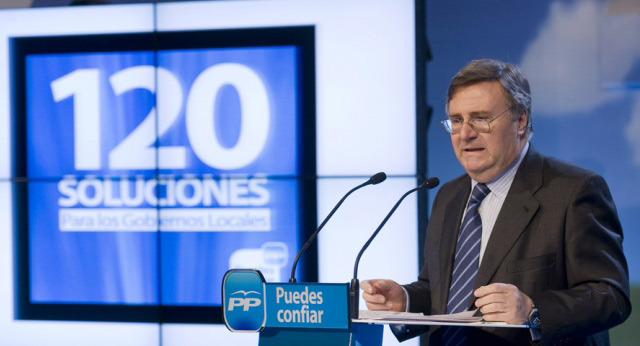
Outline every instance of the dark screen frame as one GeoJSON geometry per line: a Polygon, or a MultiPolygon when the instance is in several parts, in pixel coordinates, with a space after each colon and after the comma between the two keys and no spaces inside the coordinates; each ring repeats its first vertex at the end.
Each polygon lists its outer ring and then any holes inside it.
{"type": "MultiPolygon", "coordinates": [[[[11,119],[12,143],[12,161],[14,240],[15,303],[15,318],[22,320],[54,320],[174,323],[223,323],[221,306],[191,306],[100,304],[63,304],[35,303],[30,301],[31,291],[29,254],[28,187],[30,182],[42,181],[42,179],[30,179],[27,175],[26,158],[26,57],[32,54],[110,52],[210,48],[223,48],[265,46],[297,46],[298,56],[299,113],[298,142],[300,146],[299,174],[296,178],[299,184],[298,195],[298,249],[315,229],[317,221],[316,192],[316,139],[315,130],[316,108],[315,53],[315,26],[287,26],[264,28],[188,31],[94,35],[19,37],[10,39],[12,103],[11,119]]],[[[316,282],[318,277],[317,247],[315,243],[308,250],[298,267],[301,281],[316,282]]],[[[266,176],[272,180],[280,177],[266,176]]],[[[156,169],[155,177],[161,173],[156,169]]],[[[161,238],[158,231],[158,245],[161,238]]],[[[51,177],[56,180],[61,177],[51,177]]]]}

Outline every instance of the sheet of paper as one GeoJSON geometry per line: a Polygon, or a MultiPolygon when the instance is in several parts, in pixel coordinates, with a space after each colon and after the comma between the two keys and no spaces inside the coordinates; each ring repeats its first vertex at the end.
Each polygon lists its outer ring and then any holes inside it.
{"type": "Polygon", "coordinates": [[[482,316],[473,316],[478,310],[467,311],[455,314],[437,315],[425,315],[421,313],[394,312],[388,311],[381,311],[359,310],[359,319],[378,320],[386,320],[393,321],[391,320],[414,321],[437,322],[449,322],[466,323],[479,322],[483,321],[482,316]]]}

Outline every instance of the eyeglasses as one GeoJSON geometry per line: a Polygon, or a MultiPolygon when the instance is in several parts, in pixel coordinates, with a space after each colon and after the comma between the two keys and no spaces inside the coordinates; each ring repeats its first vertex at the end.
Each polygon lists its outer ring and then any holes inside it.
{"type": "Polygon", "coordinates": [[[509,107],[509,108],[502,112],[498,115],[492,119],[488,120],[483,118],[471,118],[466,121],[461,118],[447,119],[441,122],[445,129],[447,131],[452,134],[456,134],[460,132],[465,122],[476,132],[487,133],[491,131],[491,123],[496,120],[504,114],[508,112],[513,107],[509,107]]]}

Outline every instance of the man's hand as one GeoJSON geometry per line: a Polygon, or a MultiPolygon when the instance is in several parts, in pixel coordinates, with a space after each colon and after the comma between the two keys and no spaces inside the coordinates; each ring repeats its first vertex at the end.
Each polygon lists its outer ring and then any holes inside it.
{"type": "Polygon", "coordinates": [[[364,291],[363,296],[369,310],[382,310],[402,312],[406,311],[406,294],[403,288],[397,283],[391,280],[366,280],[361,282],[360,287],[364,291]]]}
{"type": "Polygon", "coordinates": [[[531,299],[514,285],[499,283],[495,283],[486,286],[482,286],[473,292],[477,299],[475,304],[483,314],[484,321],[502,321],[511,324],[523,324],[527,322],[530,311],[531,312],[533,304],[531,299]]]}

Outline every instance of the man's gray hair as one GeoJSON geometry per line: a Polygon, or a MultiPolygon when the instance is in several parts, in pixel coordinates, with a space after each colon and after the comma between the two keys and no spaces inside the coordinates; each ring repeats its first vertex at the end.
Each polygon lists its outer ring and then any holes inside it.
{"type": "Polygon", "coordinates": [[[523,111],[527,110],[528,120],[526,131],[528,137],[532,131],[531,100],[530,84],[520,69],[511,63],[488,59],[472,61],[455,75],[448,89],[446,107],[448,113],[449,103],[459,88],[486,81],[497,81],[502,85],[508,105],[511,107],[511,114],[515,120],[523,111]]]}

